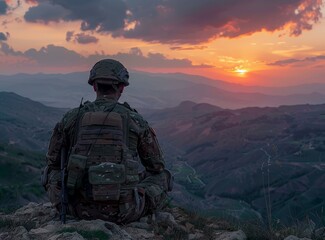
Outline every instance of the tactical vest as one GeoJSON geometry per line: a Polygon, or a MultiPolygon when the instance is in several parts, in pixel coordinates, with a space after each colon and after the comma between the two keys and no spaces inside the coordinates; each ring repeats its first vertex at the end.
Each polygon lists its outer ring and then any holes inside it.
{"type": "Polygon", "coordinates": [[[90,202],[101,203],[106,204],[115,203],[119,204],[121,202],[126,203],[134,201],[134,192],[139,180],[138,172],[139,162],[134,156],[134,152],[129,149],[129,125],[130,117],[128,111],[120,111],[116,110],[117,103],[105,108],[93,106],[91,110],[87,111],[77,120],[78,126],[75,142],[68,160],[67,171],[67,187],[70,196],[81,195],[83,200],[90,202]]]}

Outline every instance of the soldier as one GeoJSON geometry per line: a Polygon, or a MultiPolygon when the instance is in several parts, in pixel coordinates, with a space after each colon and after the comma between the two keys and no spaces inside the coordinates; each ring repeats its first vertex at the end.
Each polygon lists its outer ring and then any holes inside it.
{"type": "Polygon", "coordinates": [[[129,85],[129,75],[127,70],[120,62],[110,59],[105,59],[96,63],[91,70],[88,83],[93,86],[98,98],[93,102],[87,102],[65,114],[62,120],[55,126],[46,157],[47,163],[43,176],[43,184],[47,192],[52,205],[65,216],[65,210],[69,214],[81,219],[101,219],[118,223],[126,223],[131,222],[165,207],[168,199],[167,193],[172,187],[172,177],[169,171],[165,169],[165,162],[154,131],[137,111],[133,109],[126,103],[121,104],[118,101],[125,87],[129,85]],[[139,161],[146,169],[139,174],[139,161]],[[61,176],[61,168],[65,170],[61,176]]]}

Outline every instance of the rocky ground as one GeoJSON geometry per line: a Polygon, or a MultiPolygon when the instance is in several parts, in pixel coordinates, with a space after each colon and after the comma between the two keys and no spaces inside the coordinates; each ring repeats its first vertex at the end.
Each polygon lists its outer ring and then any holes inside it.
{"type": "Polygon", "coordinates": [[[123,239],[127,240],[158,239],[212,239],[235,239],[242,240],[247,239],[243,231],[237,231],[221,230],[222,225],[210,223],[210,226],[196,226],[188,221],[180,209],[176,208],[172,209],[172,213],[166,212],[160,212],[151,218],[146,217],[137,222],[122,226],[100,220],[84,221],[86,220],[77,221],[70,218],[64,226],[60,223],[56,212],[49,203],[43,204],[30,203],[14,213],[6,215],[1,213],[0,218],[0,239],[7,240],[15,239],[28,240],[39,240],[43,239],[58,240],[68,239],[70,240],[93,239],[103,240],[106,239],[114,240],[123,239]]]}
{"type": "MultiPolygon", "coordinates": [[[[107,239],[114,240],[118,240],[122,239],[129,240],[158,239],[156,240],[175,239],[204,239],[227,240],[244,240],[249,239],[242,230],[234,229],[228,222],[222,221],[214,221],[186,213],[182,209],[176,208],[172,208],[168,210],[170,212],[160,212],[151,217],[142,218],[140,221],[125,225],[117,225],[113,223],[100,220],[84,221],[86,220],[77,221],[73,219],[68,219],[66,224],[62,225],[58,219],[57,212],[51,208],[50,203],[42,204],[30,203],[11,214],[0,214],[0,240],[7,240],[15,239],[26,240],[40,240],[44,239],[55,240],[84,240],[82,239],[101,240],[107,239]]],[[[290,240],[307,240],[310,238],[298,238],[294,236],[290,236],[281,239],[290,240]]]]}

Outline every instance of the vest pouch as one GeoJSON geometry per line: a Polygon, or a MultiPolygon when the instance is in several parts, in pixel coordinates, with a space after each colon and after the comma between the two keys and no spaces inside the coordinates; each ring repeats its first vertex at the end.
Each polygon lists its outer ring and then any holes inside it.
{"type": "Polygon", "coordinates": [[[139,167],[139,162],[135,160],[126,160],[126,183],[129,184],[133,185],[138,183],[139,181],[138,169],[139,167]]]}
{"type": "Polygon", "coordinates": [[[120,197],[121,183],[124,183],[126,178],[125,167],[123,164],[118,164],[109,162],[105,162],[94,166],[90,166],[88,174],[89,176],[89,182],[92,186],[92,193],[94,201],[100,201],[119,200],[120,197]]]}
{"type": "Polygon", "coordinates": [[[70,191],[70,193],[72,189],[72,192],[76,189],[80,188],[82,186],[82,182],[84,175],[87,161],[87,157],[82,155],[75,154],[71,154],[68,161],[67,172],[68,172],[67,183],[67,187],[70,191]]]}

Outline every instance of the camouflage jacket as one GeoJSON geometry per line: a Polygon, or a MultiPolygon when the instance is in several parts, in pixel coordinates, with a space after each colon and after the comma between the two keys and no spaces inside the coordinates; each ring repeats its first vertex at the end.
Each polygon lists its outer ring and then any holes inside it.
{"type": "Polygon", "coordinates": [[[73,109],[66,113],[61,121],[57,123],[53,131],[46,157],[47,163],[50,169],[56,170],[60,170],[60,152],[63,145],[68,149],[71,149],[74,141],[74,132],[77,119],[82,116],[83,113],[90,111],[95,107],[104,109],[109,106],[115,104],[113,112],[123,113],[128,112],[129,116],[129,149],[137,154],[146,170],[147,171],[155,174],[164,171],[165,165],[162,152],[160,148],[154,131],[137,111],[131,108],[127,103],[121,104],[112,99],[104,98],[99,98],[93,102],[86,102],[82,107],[73,109]]]}

